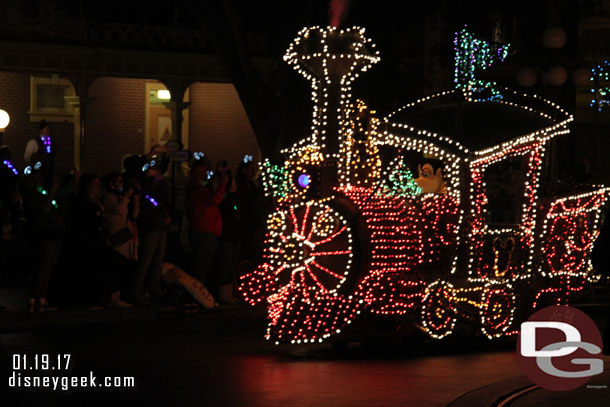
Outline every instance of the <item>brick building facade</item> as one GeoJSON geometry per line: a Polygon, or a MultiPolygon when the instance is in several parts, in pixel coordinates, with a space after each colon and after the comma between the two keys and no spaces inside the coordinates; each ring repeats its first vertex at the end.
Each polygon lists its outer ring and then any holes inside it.
{"type": "MultiPolygon", "coordinates": [[[[23,155],[27,141],[39,135],[38,129],[39,123],[30,121],[30,76],[24,73],[0,71],[0,109],[4,109],[10,115],[10,123],[1,137],[2,143],[8,145],[12,153],[12,160],[19,170],[23,169],[23,155]]],[[[58,172],[68,172],[73,168],[74,138],[74,128],[72,123],[52,123],[52,132],[57,148],[56,167],[58,172]]]]}
{"type": "Polygon", "coordinates": [[[146,80],[140,79],[114,78],[103,77],[94,81],[89,90],[89,96],[92,101],[87,107],[84,141],[81,152],[81,169],[101,173],[111,170],[120,170],[123,155],[131,153],[144,153],[145,101],[146,101],[145,88],[146,80]]]}
{"type": "MultiPolygon", "coordinates": [[[[113,170],[121,170],[121,158],[126,154],[143,153],[145,146],[144,136],[146,116],[146,79],[101,77],[92,82],[88,92],[90,102],[87,106],[84,138],[80,154],[81,170],[100,174],[113,170]]],[[[253,155],[255,160],[260,159],[256,138],[234,87],[229,83],[207,83],[199,82],[191,85],[189,89],[190,104],[188,118],[188,144],[191,151],[203,151],[215,162],[220,159],[227,159],[234,169],[245,154],[253,155]]],[[[9,113],[11,121],[2,138],[2,144],[7,144],[13,152],[13,161],[19,169],[23,169],[23,154],[27,141],[38,134],[38,121],[30,121],[30,77],[28,73],[10,72],[0,72],[0,107],[9,113]]],[[[69,172],[74,166],[74,124],[66,122],[53,122],[52,133],[58,146],[57,167],[58,172],[69,172]]]]}
{"type": "Polygon", "coordinates": [[[194,83],[190,88],[189,128],[190,142],[189,146],[192,151],[201,151],[208,155],[213,162],[223,159],[227,160],[232,168],[236,167],[237,163],[242,160],[245,154],[252,155],[255,161],[260,159],[258,144],[235,89],[231,84],[215,83],[194,83]]]}

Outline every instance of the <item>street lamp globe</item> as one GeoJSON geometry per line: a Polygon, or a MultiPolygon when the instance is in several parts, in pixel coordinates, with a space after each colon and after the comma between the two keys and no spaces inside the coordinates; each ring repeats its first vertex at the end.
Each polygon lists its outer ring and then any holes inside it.
{"type": "Polygon", "coordinates": [[[0,110],[0,131],[4,130],[7,127],[10,122],[10,117],[8,113],[5,110],[1,109],[0,110]]]}

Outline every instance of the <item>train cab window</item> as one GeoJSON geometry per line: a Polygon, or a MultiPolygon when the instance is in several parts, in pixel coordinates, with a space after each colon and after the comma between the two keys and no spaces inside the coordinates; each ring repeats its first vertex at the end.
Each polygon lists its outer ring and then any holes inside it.
{"type": "Polygon", "coordinates": [[[514,157],[489,165],[486,169],[484,175],[485,189],[485,193],[487,197],[486,214],[487,223],[491,225],[496,224],[513,224],[515,225],[520,223],[525,184],[526,163],[522,157],[514,157]]]}
{"type": "Polygon", "coordinates": [[[412,179],[421,189],[420,193],[427,194],[435,194],[444,195],[448,193],[448,187],[451,181],[446,170],[446,163],[442,160],[435,157],[425,156],[422,152],[414,150],[401,150],[398,156],[393,156],[387,155],[391,158],[385,160],[389,162],[386,166],[386,176],[390,182],[397,172],[403,174],[401,177],[408,172],[408,177],[412,179]]]}

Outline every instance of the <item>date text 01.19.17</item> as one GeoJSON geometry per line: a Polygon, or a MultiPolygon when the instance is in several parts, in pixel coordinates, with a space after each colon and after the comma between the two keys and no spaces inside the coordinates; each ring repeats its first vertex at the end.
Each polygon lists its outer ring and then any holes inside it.
{"type": "Polygon", "coordinates": [[[30,370],[39,370],[43,371],[56,370],[69,370],[71,355],[69,354],[59,354],[55,355],[45,354],[35,354],[31,355],[25,354],[12,354],[12,364],[13,370],[19,370],[23,371],[30,370]]]}

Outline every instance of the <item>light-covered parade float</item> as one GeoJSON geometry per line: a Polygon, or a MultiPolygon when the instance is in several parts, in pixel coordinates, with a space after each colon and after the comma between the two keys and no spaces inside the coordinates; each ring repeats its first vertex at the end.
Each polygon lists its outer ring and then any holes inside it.
{"type": "Polygon", "coordinates": [[[568,133],[572,116],[552,102],[476,79],[476,72],[506,58],[509,46],[493,46],[475,38],[465,29],[455,34],[455,88],[406,105],[382,119],[363,102],[352,97],[351,83],[378,61],[380,56],[362,28],[345,29],[313,27],[302,30],[286,52],[284,59],[312,83],[313,121],[310,135],[283,151],[285,161],[279,165],[267,160],[261,163],[265,192],[278,206],[268,219],[263,263],[241,278],[239,291],[248,303],[266,307],[268,318],[267,338],[276,343],[315,343],[337,339],[375,321],[390,321],[391,331],[408,326],[419,328],[434,338],[447,337],[458,324],[467,324],[491,339],[515,334],[517,323],[542,305],[565,304],[596,278],[588,257],[600,224],[600,214],[609,190],[597,186],[571,196],[541,196],[540,183],[546,148],[553,137],[568,133]]]}

